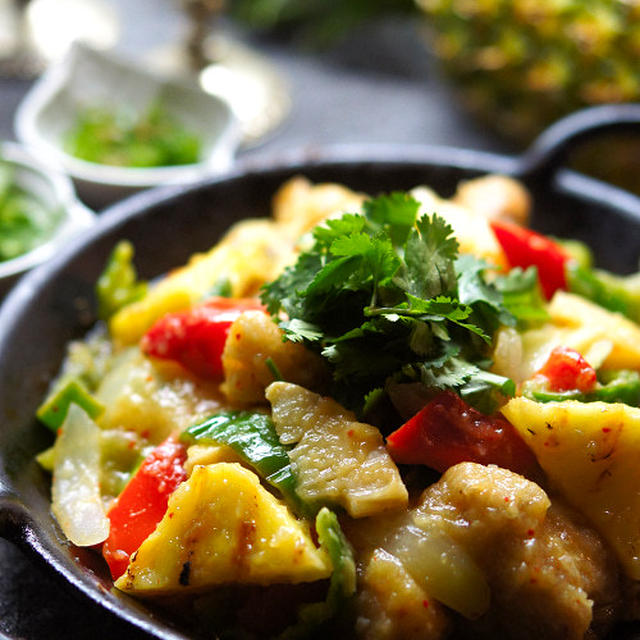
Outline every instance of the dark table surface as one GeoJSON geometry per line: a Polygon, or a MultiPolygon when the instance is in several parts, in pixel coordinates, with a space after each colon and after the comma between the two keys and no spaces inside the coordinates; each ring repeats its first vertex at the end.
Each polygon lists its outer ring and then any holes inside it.
{"type": "MultiPolygon", "coordinates": [[[[472,122],[456,103],[453,93],[440,76],[424,45],[419,23],[406,18],[380,21],[361,27],[347,39],[319,52],[314,52],[281,40],[237,32],[277,66],[289,84],[293,108],[286,122],[260,145],[241,152],[239,157],[274,156],[294,149],[309,148],[328,143],[389,143],[440,144],[505,151],[504,144],[472,122]]],[[[10,543],[0,539],[0,637],[55,640],[90,637],[94,640],[148,637],[103,612],[99,607],[82,599],[56,577],[10,543]]],[[[165,42],[179,41],[185,26],[176,6],[167,0],[110,0],[120,14],[121,37],[117,47],[124,53],[138,57],[165,42]]],[[[13,112],[31,84],[29,80],[0,77],[0,139],[13,139],[13,112]]]]}

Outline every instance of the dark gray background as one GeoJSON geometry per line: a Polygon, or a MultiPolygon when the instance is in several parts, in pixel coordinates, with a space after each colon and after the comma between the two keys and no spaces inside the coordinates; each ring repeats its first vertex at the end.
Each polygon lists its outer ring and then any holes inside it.
{"type": "MultiPolygon", "coordinates": [[[[419,22],[403,18],[376,22],[361,27],[348,38],[321,52],[314,52],[275,38],[248,34],[233,25],[228,26],[233,32],[269,57],[289,82],[293,106],[288,120],[262,144],[240,153],[240,157],[275,156],[286,151],[329,143],[396,143],[441,144],[505,151],[504,144],[472,122],[455,102],[455,97],[440,76],[424,45],[419,22]]],[[[14,638],[59,640],[90,637],[96,640],[111,638],[142,638],[141,634],[107,615],[94,605],[79,599],[69,588],[8,542],[0,539],[0,638],[3,632],[14,638]]],[[[166,42],[177,42],[185,32],[184,23],[175,3],[164,0],[111,0],[118,10],[122,24],[119,48],[122,52],[138,57],[166,42]]],[[[31,84],[26,80],[0,78],[0,139],[13,139],[13,112],[31,84]]]]}

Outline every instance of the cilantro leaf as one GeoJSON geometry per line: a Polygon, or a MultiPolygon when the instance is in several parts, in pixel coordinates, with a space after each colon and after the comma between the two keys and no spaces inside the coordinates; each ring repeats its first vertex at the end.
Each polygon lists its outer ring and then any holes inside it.
{"type": "Polygon", "coordinates": [[[501,291],[494,283],[490,283],[484,277],[484,273],[491,267],[487,262],[470,254],[465,254],[458,257],[456,261],[456,270],[459,274],[458,291],[460,301],[474,308],[474,320],[489,332],[493,332],[501,325],[512,326],[516,325],[516,318],[512,312],[508,310],[504,303],[504,297],[501,291]]]}
{"type": "Polygon", "coordinates": [[[415,223],[420,205],[411,195],[405,192],[394,192],[388,195],[384,195],[364,203],[364,210],[368,220],[381,227],[385,228],[394,246],[401,246],[405,243],[410,232],[415,223]]]}
{"type": "Polygon", "coordinates": [[[326,222],[313,231],[314,244],[274,282],[263,288],[262,299],[271,313],[278,316],[287,339],[303,343],[326,359],[334,379],[333,396],[357,412],[380,398],[390,380],[400,383],[410,381],[432,389],[466,390],[479,402],[509,390],[507,382],[483,371],[489,366],[487,345],[493,332],[501,324],[513,324],[515,320],[504,304],[503,291],[485,280],[488,264],[475,258],[458,255],[458,245],[450,225],[438,215],[417,217],[419,205],[409,194],[395,193],[368,201],[364,206],[364,215],[350,214],[326,222]]]}
{"type": "Polygon", "coordinates": [[[532,266],[524,271],[520,268],[514,268],[506,275],[497,277],[495,281],[496,288],[502,294],[504,307],[511,313],[520,325],[528,326],[544,322],[549,318],[540,288],[536,266],[532,266]]]}
{"type": "Polygon", "coordinates": [[[454,264],[458,249],[458,244],[454,237],[452,228],[440,216],[434,215],[433,217],[423,216],[409,235],[404,249],[405,267],[404,271],[397,279],[397,283],[408,293],[418,297],[426,299],[455,292],[457,287],[457,281],[454,264]]]}
{"type": "Polygon", "coordinates": [[[315,247],[316,251],[327,251],[335,239],[340,238],[353,233],[357,234],[363,232],[367,225],[367,221],[365,217],[359,214],[344,214],[341,218],[335,219],[329,219],[322,225],[315,227],[312,233],[315,243],[315,247]]]}

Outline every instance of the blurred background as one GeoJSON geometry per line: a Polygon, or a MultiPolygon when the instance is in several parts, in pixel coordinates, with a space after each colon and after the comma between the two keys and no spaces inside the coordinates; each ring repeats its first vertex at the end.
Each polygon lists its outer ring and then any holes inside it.
{"type": "MultiPolygon", "coordinates": [[[[312,151],[325,144],[441,144],[519,154],[552,121],[587,105],[640,101],[640,0],[135,0],[0,0],[0,139],[16,140],[15,115],[44,72],[62,63],[72,40],[79,39],[166,79],[173,78],[226,100],[240,123],[236,161],[283,157],[295,150],[312,151]]],[[[14,638],[104,638],[140,636],[90,604],[80,604],[66,587],[7,542],[0,540],[0,632],[14,638]]],[[[575,168],[639,192],[640,139],[629,136],[594,140],[575,151],[570,161],[575,168]]]]}
{"type": "MultiPolygon", "coordinates": [[[[274,153],[286,147],[324,143],[429,143],[514,151],[522,150],[547,124],[572,111],[591,104],[638,101],[640,93],[640,3],[634,0],[141,0],[132,3],[121,0],[0,0],[0,135],[13,137],[12,114],[38,72],[63,55],[69,41],[78,36],[101,48],[111,49],[162,74],[174,74],[184,78],[189,70],[202,88],[228,98],[243,121],[245,136],[241,153],[260,145],[260,152],[274,153]]],[[[572,161],[580,169],[635,189],[632,164],[640,158],[638,140],[601,140],[576,153],[572,161]]]]}

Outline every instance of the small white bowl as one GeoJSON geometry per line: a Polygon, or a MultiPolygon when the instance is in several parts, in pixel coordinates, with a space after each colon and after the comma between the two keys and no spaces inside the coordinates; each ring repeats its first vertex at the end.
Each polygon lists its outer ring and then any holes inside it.
{"type": "Polygon", "coordinates": [[[0,298],[10,288],[20,275],[51,257],[60,246],[72,236],[78,234],[92,225],[95,220],[95,214],[78,201],[72,184],[68,177],[39,160],[35,154],[14,143],[3,141],[0,145],[0,159],[12,167],[15,184],[43,203],[53,215],[60,215],[59,224],[49,240],[28,252],[10,260],[0,261],[0,298]]]}
{"type": "Polygon", "coordinates": [[[51,67],[34,85],[16,110],[14,125],[18,139],[60,166],[74,181],[79,196],[91,206],[101,207],[141,189],[160,185],[189,183],[230,169],[239,141],[239,130],[230,107],[225,101],[189,85],[163,79],[108,52],[95,50],[77,41],[62,61],[51,67]],[[147,168],[116,167],[83,161],[64,151],[64,138],[76,123],[79,112],[87,107],[102,107],[116,110],[124,106],[133,112],[142,114],[156,100],[187,129],[200,138],[202,160],[195,164],[147,168]]]}

